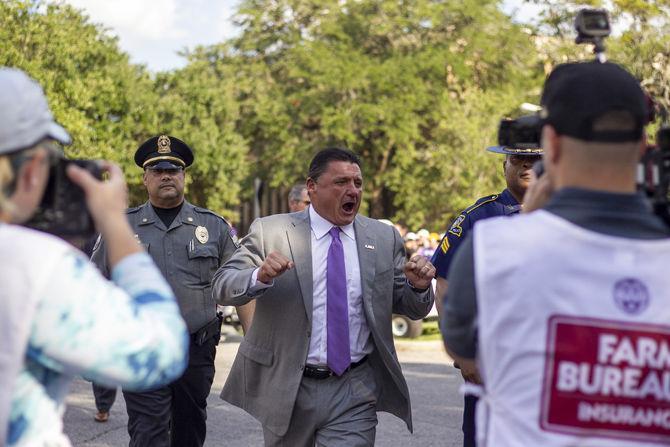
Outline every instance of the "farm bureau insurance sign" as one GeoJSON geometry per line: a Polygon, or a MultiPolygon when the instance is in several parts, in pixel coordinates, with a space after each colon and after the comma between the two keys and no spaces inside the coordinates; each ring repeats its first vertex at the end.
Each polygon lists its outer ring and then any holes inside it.
{"type": "Polygon", "coordinates": [[[552,316],[549,320],[549,325],[541,407],[540,424],[544,430],[580,436],[596,436],[650,442],[670,442],[670,326],[663,326],[564,316],[552,316]]]}

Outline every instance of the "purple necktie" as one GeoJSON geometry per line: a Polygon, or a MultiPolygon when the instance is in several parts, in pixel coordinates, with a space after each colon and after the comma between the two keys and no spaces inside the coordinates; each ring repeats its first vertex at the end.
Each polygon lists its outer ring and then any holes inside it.
{"type": "Polygon", "coordinates": [[[343,247],[340,237],[340,227],[334,227],[328,232],[331,236],[331,243],[328,251],[327,264],[327,365],[338,376],[342,375],[349,366],[351,362],[349,338],[349,328],[347,286],[343,247]]]}

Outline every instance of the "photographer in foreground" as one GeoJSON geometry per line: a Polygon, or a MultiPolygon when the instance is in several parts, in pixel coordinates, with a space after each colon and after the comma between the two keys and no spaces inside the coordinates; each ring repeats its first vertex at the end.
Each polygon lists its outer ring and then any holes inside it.
{"type": "Polygon", "coordinates": [[[523,445],[562,446],[574,445],[639,446],[670,442],[670,399],[662,385],[670,378],[662,358],[670,345],[670,277],[665,273],[670,249],[669,231],[651,211],[643,196],[636,194],[636,165],[645,148],[644,126],[648,115],[644,95],[637,81],[619,65],[593,62],[559,65],[547,78],[542,97],[542,148],[547,180],[555,192],[542,210],[506,219],[494,218],[476,224],[473,235],[455,255],[442,325],[446,348],[459,363],[479,366],[483,383],[477,413],[478,445],[512,446],[523,445]]]}
{"type": "Polygon", "coordinates": [[[15,446],[34,445],[69,446],[70,442],[62,432],[61,417],[68,386],[73,376],[80,375],[110,386],[122,386],[139,390],[161,385],[178,377],[185,368],[187,357],[187,332],[171,290],[141,246],[136,241],[125,217],[126,188],[121,170],[110,162],[101,164],[110,179],[101,183],[85,170],[72,165],[67,168],[69,179],[84,190],[88,208],[98,229],[111,248],[108,253],[113,281],[107,281],[82,253],[59,238],[17,225],[25,223],[36,212],[49,181],[49,168],[63,155],[55,142],[67,144],[71,137],[54,121],[40,86],[19,70],[0,68],[0,270],[0,313],[3,350],[0,360],[0,445],[15,446]]]}

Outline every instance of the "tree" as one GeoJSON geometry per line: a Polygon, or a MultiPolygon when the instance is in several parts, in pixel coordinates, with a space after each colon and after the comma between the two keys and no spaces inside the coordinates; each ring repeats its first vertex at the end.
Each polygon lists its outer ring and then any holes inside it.
{"type": "Polygon", "coordinates": [[[243,122],[238,128],[248,141],[262,174],[275,186],[291,182],[306,172],[306,163],[317,149],[329,144],[344,145],[363,155],[368,213],[374,217],[392,217],[414,225],[446,225],[446,220],[474,198],[474,191],[491,192],[501,186],[498,159],[491,155],[484,161],[484,146],[494,143],[498,119],[527,99],[537,81],[538,65],[532,55],[532,45],[519,28],[500,12],[496,1],[435,2],[424,0],[393,2],[369,0],[358,1],[248,0],[242,3],[238,20],[243,34],[233,42],[236,58],[249,87],[241,96],[243,122]]]}
{"type": "MultiPolygon", "coordinates": [[[[97,25],[90,24],[87,17],[70,6],[36,1],[7,0],[0,2],[0,40],[3,44],[0,54],[0,65],[11,66],[23,69],[43,86],[56,119],[66,127],[73,137],[73,145],[65,149],[69,156],[83,158],[104,158],[116,161],[129,172],[132,165],[132,156],[136,142],[148,136],[155,121],[153,104],[157,103],[152,81],[143,67],[130,64],[127,55],[118,49],[117,39],[108,35],[104,29],[97,25]]],[[[134,185],[139,185],[139,176],[129,175],[127,180],[134,185]]]]}
{"type": "Polygon", "coordinates": [[[118,48],[118,41],[102,27],[91,23],[86,15],[70,6],[39,1],[0,0],[0,40],[4,43],[0,55],[0,64],[23,69],[43,86],[56,119],[66,127],[73,137],[73,145],[65,149],[69,157],[110,159],[120,164],[126,172],[131,194],[131,205],[146,201],[146,192],[141,182],[141,171],[133,162],[134,151],[142,141],[163,131],[186,140],[196,151],[196,160],[187,177],[189,183],[188,196],[196,205],[207,206],[231,218],[235,215],[239,200],[241,184],[248,171],[246,142],[234,130],[239,114],[229,66],[208,63],[205,49],[195,49],[192,63],[183,70],[151,76],[144,67],[130,63],[128,56],[118,48]]]}
{"type": "Polygon", "coordinates": [[[543,12],[533,24],[536,28],[536,40],[540,57],[545,63],[547,73],[558,63],[570,60],[586,60],[592,58],[590,48],[573,44],[575,33],[573,29],[574,17],[578,10],[585,6],[607,9],[614,34],[606,40],[608,59],[619,63],[632,72],[652,96],[666,108],[670,108],[670,23],[670,1],[666,0],[639,1],[635,0],[593,0],[576,2],[572,0],[525,0],[529,2],[544,6],[543,12]]]}
{"type": "Polygon", "coordinates": [[[174,72],[160,74],[156,80],[157,90],[164,92],[155,105],[160,129],[166,132],[181,135],[196,153],[196,163],[188,172],[189,196],[194,202],[221,213],[230,220],[237,221],[237,210],[242,194],[242,186],[249,173],[250,166],[247,156],[248,148],[246,142],[235,129],[240,116],[234,67],[226,62],[225,58],[215,57],[221,49],[200,47],[185,55],[191,60],[185,68],[174,72]]]}

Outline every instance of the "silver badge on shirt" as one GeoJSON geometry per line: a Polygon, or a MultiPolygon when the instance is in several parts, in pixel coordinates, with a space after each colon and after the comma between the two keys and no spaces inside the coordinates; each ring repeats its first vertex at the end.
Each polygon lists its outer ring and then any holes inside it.
{"type": "Polygon", "coordinates": [[[201,244],[205,244],[209,239],[209,234],[207,228],[202,226],[198,226],[195,230],[195,235],[198,240],[201,244]]]}

